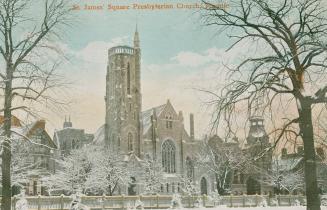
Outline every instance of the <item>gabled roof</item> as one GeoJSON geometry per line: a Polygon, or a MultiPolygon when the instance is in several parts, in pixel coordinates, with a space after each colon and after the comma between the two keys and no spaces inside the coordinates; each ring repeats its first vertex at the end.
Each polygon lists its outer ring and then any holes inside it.
{"type": "MultiPolygon", "coordinates": [[[[21,127],[22,126],[20,120],[16,117],[12,115],[11,122],[12,126],[17,127],[21,127]]],[[[0,125],[4,123],[4,116],[0,116],[0,125]]]]}
{"type": "MultiPolygon", "coordinates": [[[[13,133],[13,136],[18,139],[30,138],[31,137],[35,134],[38,129],[42,129],[43,134],[46,136],[50,147],[51,147],[55,149],[58,147],[56,145],[45,129],[45,120],[38,120],[32,123],[26,125],[22,125],[22,124],[18,118],[14,116],[12,116],[12,125],[13,125],[11,129],[13,133]]],[[[0,125],[3,124],[4,120],[4,116],[0,116],[0,125]]]]}

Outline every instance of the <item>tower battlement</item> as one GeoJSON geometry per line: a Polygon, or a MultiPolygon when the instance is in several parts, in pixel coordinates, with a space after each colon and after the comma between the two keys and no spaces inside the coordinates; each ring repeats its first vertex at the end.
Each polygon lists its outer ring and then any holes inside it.
{"type": "Polygon", "coordinates": [[[127,46],[117,46],[110,48],[108,51],[108,55],[110,56],[116,54],[126,54],[133,55],[134,53],[134,48],[127,46]]]}

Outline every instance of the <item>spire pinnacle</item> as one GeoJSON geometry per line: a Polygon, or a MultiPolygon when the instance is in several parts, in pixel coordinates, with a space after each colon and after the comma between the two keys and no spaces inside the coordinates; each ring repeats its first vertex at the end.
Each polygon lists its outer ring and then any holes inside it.
{"type": "Polygon", "coordinates": [[[140,47],[139,42],[140,44],[138,29],[138,25],[136,22],[136,26],[134,36],[134,48],[139,48],[140,47]]]}

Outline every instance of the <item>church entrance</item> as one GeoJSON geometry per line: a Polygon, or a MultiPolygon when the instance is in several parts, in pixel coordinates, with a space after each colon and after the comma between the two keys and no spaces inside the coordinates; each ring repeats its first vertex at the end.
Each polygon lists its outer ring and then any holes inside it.
{"type": "Polygon", "coordinates": [[[260,194],[261,188],[260,190],[261,186],[260,183],[258,181],[251,177],[249,177],[246,183],[247,187],[247,195],[248,195],[260,194]]]}
{"type": "Polygon", "coordinates": [[[201,195],[208,195],[207,186],[207,181],[205,177],[202,177],[201,180],[200,184],[201,186],[200,187],[201,191],[201,195]]]}
{"type": "Polygon", "coordinates": [[[130,177],[130,180],[128,188],[128,195],[136,195],[136,178],[134,177],[130,177]]]}

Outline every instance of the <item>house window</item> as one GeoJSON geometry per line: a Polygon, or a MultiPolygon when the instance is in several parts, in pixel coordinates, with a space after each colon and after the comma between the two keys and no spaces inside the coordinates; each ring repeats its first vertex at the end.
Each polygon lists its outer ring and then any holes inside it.
{"type": "Polygon", "coordinates": [[[189,179],[192,180],[194,179],[194,164],[190,157],[187,157],[186,160],[186,173],[188,174],[186,174],[189,179]]]}
{"type": "Polygon", "coordinates": [[[174,144],[171,140],[167,140],[163,143],[162,148],[162,165],[165,172],[170,173],[175,173],[176,171],[175,157],[176,149],[174,144]]]}
{"type": "Polygon", "coordinates": [[[131,133],[128,133],[128,151],[133,151],[133,137],[131,133]]]}

